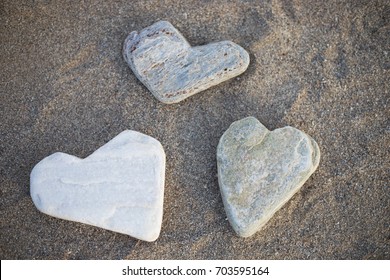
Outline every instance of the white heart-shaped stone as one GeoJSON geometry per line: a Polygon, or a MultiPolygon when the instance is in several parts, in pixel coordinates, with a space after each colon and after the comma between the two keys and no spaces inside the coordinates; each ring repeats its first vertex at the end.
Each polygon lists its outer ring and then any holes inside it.
{"type": "Polygon", "coordinates": [[[188,97],[240,74],[246,70],[249,64],[249,55],[241,46],[229,41],[223,41],[202,46],[192,47],[180,33],[168,21],[160,21],[142,30],[138,34],[135,30],[126,38],[123,49],[123,54],[124,58],[136,76],[151,92],[160,101],[166,103],[176,103],[188,97]]]}
{"type": "Polygon", "coordinates": [[[122,233],[146,241],[155,241],[159,235],[162,221],[165,168],[165,154],[160,142],[151,137],[135,131],[126,130],[84,159],[58,152],[46,157],[35,166],[31,173],[31,196],[35,205],[41,212],[55,217],[87,224],[122,233]]]}
{"type": "Polygon", "coordinates": [[[270,131],[252,116],[232,123],[220,139],[217,151],[218,179],[224,205],[229,221],[237,234],[243,237],[249,237],[257,231],[297,192],[318,166],[320,158],[320,152],[317,143],[305,133],[290,126],[270,131]]]}

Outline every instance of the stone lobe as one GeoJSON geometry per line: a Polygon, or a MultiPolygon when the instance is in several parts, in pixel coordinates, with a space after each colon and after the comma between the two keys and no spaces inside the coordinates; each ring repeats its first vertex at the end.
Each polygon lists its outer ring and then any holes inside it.
{"type": "Polygon", "coordinates": [[[241,47],[233,42],[227,41],[212,43],[202,46],[191,47],[184,37],[168,21],[160,21],[144,29],[138,33],[135,31],[131,32],[125,41],[123,49],[123,57],[139,80],[145,85],[158,100],[165,103],[176,103],[188,97],[206,89],[243,73],[247,68],[249,64],[249,54],[241,47]]]}
{"type": "Polygon", "coordinates": [[[106,144],[84,159],[58,152],[46,157],[33,168],[30,178],[32,199],[36,207],[42,212],[55,217],[87,224],[126,234],[145,241],[155,241],[159,235],[162,221],[165,166],[165,154],[161,145],[156,139],[138,132],[128,130],[121,133],[106,144]]]}
{"type": "Polygon", "coordinates": [[[224,205],[229,221],[236,232],[243,237],[249,237],[264,226],[267,221],[293,196],[316,169],[320,159],[320,152],[317,143],[310,137],[301,131],[289,126],[270,131],[252,116],[232,123],[220,139],[217,151],[218,179],[224,205]]]}

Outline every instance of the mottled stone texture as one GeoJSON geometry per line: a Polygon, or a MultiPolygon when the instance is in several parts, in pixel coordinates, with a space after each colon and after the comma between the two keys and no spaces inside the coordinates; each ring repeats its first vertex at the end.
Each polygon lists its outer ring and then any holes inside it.
{"type": "Polygon", "coordinates": [[[243,48],[232,42],[228,41],[217,42],[202,46],[192,47],[180,33],[168,21],[160,21],[139,32],[133,31],[126,39],[124,44],[123,53],[124,58],[137,77],[151,92],[160,101],[166,103],[177,103],[197,93],[243,73],[247,68],[249,64],[249,55],[243,48]]]}
{"type": "Polygon", "coordinates": [[[221,193],[228,218],[235,231],[242,237],[249,237],[261,228],[300,188],[318,166],[320,158],[320,153],[317,143],[310,137],[301,131],[288,126],[271,132],[255,118],[249,117],[233,123],[221,138],[217,150],[218,176],[221,193]]]}
{"type": "Polygon", "coordinates": [[[42,212],[55,217],[96,226],[129,235],[136,238],[147,241],[155,241],[159,235],[162,221],[165,168],[165,154],[161,145],[156,139],[134,131],[124,131],[85,159],[58,152],[47,157],[38,163],[31,172],[31,196],[36,207],[42,212]]]}

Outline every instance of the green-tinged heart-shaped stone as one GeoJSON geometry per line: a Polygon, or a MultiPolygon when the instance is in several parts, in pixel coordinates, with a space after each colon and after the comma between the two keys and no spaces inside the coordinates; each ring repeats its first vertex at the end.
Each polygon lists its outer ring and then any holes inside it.
{"type": "Polygon", "coordinates": [[[243,237],[249,237],[259,230],[301,187],[319,165],[320,153],[318,145],[310,136],[299,130],[289,126],[270,131],[256,119],[252,117],[248,117],[233,123],[223,135],[220,140],[217,150],[218,178],[224,205],[229,220],[236,233],[243,237]]]}

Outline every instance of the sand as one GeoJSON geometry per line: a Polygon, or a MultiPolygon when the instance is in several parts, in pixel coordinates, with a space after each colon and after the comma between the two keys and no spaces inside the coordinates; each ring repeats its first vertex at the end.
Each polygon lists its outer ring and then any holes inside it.
{"type": "Polygon", "coordinates": [[[0,230],[0,259],[390,259],[390,152],[389,71],[390,67],[389,4],[385,1],[244,1],[81,1],[5,1],[0,4],[1,34],[0,55],[0,230]],[[29,194],[29,176],[33,166],[45,157],[57,151],[85,157],[125,129],[137,130],[158,139],[164,147],[167,157],[167,164],[163,222],[161,235],[155,243],[139,241],[128,236],[73,222],[57,219],[40,213],[34,206],[29,194]],[[320,166],[298,193],[256,235],[245,239],[237,236],[227,221],[217,181],[216,148],[220,137],[232,122],[253,115],[271,130],[288,125],[301,129],[316,140],[321,150],[320,166]],[[222,40],[230,40],[242,46],[250,53],[251,63],[244,74],[173,105],[167,105],[156,100],[131,72],[121,55],[122,44],[129,32],[148,26],[159,20],[169,20],[194,46],[222,40]]]}

